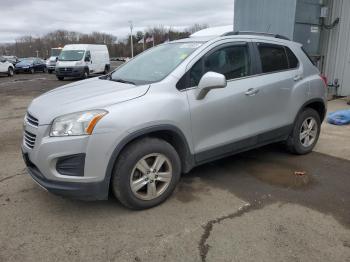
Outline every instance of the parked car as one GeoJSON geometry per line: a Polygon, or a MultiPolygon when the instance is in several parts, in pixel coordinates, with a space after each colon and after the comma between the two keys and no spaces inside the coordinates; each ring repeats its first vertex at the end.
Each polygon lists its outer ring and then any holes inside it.
{"type": "Polygon", "coordinates": [[[15,72],[17,73],[24,72],[28,72],[32,74],[36,72],[46,72],[47,70],[47,69],[45,61],[39,58],[25,58],[19,61],[15,66],[15,72]]]}
{"type": "Polygon", "coordinates": [[[62,50],[62,48],[51,48],[51,53],[50,57],[46,60],[46,65],[48,73],[50,74],[55,71],[56,64],[58,60],[58,58],[62,50]]]}
{"type": "Polygon", "coordinates": [[[15,65],[19,62],[17,57],[15,56],[3,56],[3,58],[4,58],[9,62],[14,65],[15,65]]]}
{"type": "MultiPolygon", "coordinates": [[[[56,194],[83,199],[106,199],[111,190],[122,204],[133,209],[149,208],[160,204],[171,195],[180,178],[180,174],[189,172],[193,167],[224,157],[271,143],[284,141],[289,151],[302,155],[312,151],[317,142],[326,112],[326,86],[319,72],[298,43],[287,40],[283,37],[273,35],[232,33],[228,32],[221,36],[192,38],[162,44],[144,52],[106,76],[73,83],[49,92],[33,100],[26,113],[22,151],[28,170],[33,179],[48,190],[56,194]]],[[[83,53],[75,52],[71,57],[83,58],[83,53]]]]}
{"type": "Polygon", "coordinates": [[[65,77],[77,77],[85,79],[89,77],[89,75],[94,74],[101,74],[99,73],[107,74],[110,69],[110,64],[109,53],[106,45],[75,44],[67,45],[63,48],[56,64],[55,72],[58,80],[64,80],[65,77]]]}
{"type": "Polygon", "coordinates": [[[8,62],[8,60],[3,57],[0,57],[0,74],[6,74],[11,77],[13,76],[14,72],[14,67],[12,63],[8,62]]]}

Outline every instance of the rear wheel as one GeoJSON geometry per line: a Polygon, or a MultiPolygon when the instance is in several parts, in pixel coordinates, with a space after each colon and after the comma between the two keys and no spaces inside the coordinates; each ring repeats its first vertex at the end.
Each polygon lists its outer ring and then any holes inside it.
{"type": "Polygon", "coordinates": [[[14,71],[12,67],[9,67],[8,70],[8,76],[11,77],[14,75],[14,71]]]}
{"type": "Polygon", "coordinates": [[[48,70],[48,73],[51,74],[52,74],[53,70],[48,70]]]}
{"type": "Polygon", "coordinates": [[[47,73],[47,68],[45,68],[47,67],[43,68],[43,73],[47,73]]]}
{"type": "Polygon", "coordinates": [[[65,80],[63,79],[65,78],[61,76],[57,76],[57,79],[61,81],[65,80]]]}
{"type": "Polygon", "coordinates": [[[34,68],[31,68],[30,71],[31,74],[34,74],[35,71],[34,68]]]}
{"type": "Polygon", "coordinates": [[[173,192],[179,180],[180,176],[181,165],[179,157],[175,149],[168,142],[155,138],[146,138],[132,143],[123,150],[115,166],[112,179],[112,188],[114,193],[117,198],[123,205],[132,209],[144,209],[153,207],[165,201],[173,192]]]}
{"type": "Polygon", "coordinates": [[[290,152],[301,155],[306,154],[312,151],[316,144],[318,140],[321,128],[321,122],[319,114],[314,109],[310,108],[306,108],[303,112],[301,112],[296,121],[292,132],[287,141],[287,148],[290,152]]]}

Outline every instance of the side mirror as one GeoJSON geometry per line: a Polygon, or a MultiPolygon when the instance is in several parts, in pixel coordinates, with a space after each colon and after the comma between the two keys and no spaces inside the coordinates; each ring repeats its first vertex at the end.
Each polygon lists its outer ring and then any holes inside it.
{"type": "Polygon", "coordinates": [[[207,72],[207,73],[203,75],[198,85],[197,97],[197,100],[202,100],[207,94],[210,90],[215,89],[221,88],[225,88],[227,85],[226,77],[223,75],[218,73],[212,72],[207,72]]]}

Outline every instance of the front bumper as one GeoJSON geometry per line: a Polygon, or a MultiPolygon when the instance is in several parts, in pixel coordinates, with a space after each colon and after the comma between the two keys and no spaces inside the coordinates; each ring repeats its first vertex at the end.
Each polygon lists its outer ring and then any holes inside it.
{"type": "Polygon", "coordinates": [[[50,137],[49,134],[51,126],[49,125],[34,126],[25,121],[24,133],[32,135],[29,137],[25,135],[22,144],[22,151],[29,173],[36,182],[49,191],[56,194],[84,200],[102,200],[108,198],[110,177],[106,176],[107,166],[112,153],[110,134],[106,133],[102,134],[96,134],[89,136],[55,137],[50,137]],[[77,156],[84,155],[83,171],[79,172],[70,172],[74,163],[61,160],[68,156],[77,156]],[[61,168],[57,167],[62,164],[61,168]]]}
{"type": "Polygon", "coordinates": [[[29,159],[28,154],[23,152],[23,158],[27,168],[29,174],[33,179],[36,182],[41,186],[46,189],[50,192],[57,195],[83,200],[104,200],[108,198],[108,184],[106,181],[90,183],[73,182],[57,181],[47,179],[33,163],[29,159]]]}
{"type": "Polygon", "coordinates": [[[81,77],[83,76],[86,69],[86,68],[81,66],[77,67],[75,66],[73,67],[56,67],[55,70],[55,74],[59,77],[81,77]]]}

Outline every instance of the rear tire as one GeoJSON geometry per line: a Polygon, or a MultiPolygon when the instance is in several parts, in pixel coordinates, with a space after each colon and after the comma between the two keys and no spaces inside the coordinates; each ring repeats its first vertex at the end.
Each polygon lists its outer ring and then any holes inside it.
{"type": "Polygon", "coordinates": [[[48,70],[48,73],[51,74],[52,74],[53,70],[48,70]]]}
{"type": "Polygon", "coordinates": [[[8,70],[8,76],[11,77],[14,75],[14,71],[12,67],[9,67],[8,70]]]}
{"type": "Polygon", "coordinates": [[[35,72],[34,68],[31,68],[30,71],[31,74],[34,74],[35,72]]]}
{"type": "Polygon", "coordinates": [[[321,121],[318,112],[311,108],[307,108],[299,114],[293,128],[292,132],[287,140],[287,148],[289,152],[300,155],[306,154],[311,152],[315,146],[318,140],[321,128],[321,121]]]}
{"type": "Polygon", "coordinates": [[[155,138],[144,138],[144,139],[133,142],[122,151],[114,167],[111,185],[115,196],[126,207],[137,210],[150,208],[158,205],[165,201],[173,192],[180,178],[181,168],[181,164],[180,159],[175,149],[166,141],[155,138]],[[161,163],[158,167],[156,163],[161,163]]]}
{"type": "Polygon", "coordinates": [[[65,80],[64,79],[64,77],[58,76],[57,75],[57,79],[61,81],[65,80]]]}

